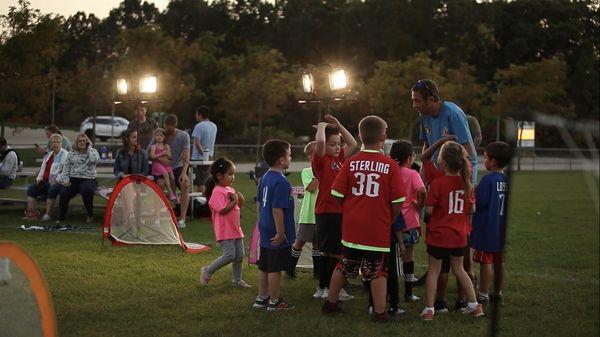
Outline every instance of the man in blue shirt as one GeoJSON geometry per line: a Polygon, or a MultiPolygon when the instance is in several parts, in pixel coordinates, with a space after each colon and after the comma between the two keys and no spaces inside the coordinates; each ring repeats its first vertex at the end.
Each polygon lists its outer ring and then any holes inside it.
{"type": "MultiPolygon", "coordinates": [[[[463,146],[470,157],[472,162],[472,181],[474,186],[477,182],[477,156],[465,113],[454,103],[441,100],[438,87],[434,81],[427,79],[421,79],[411,88],[411,95],[413,107],[420,113],[420,140],[424,141],[423,151],[437,141],[449,135],[453,135],[457,137],[457,142],[463,146]]],[[[447,310],[444,298],[448,275],[446,272],[442,272],[438,281],[438,288],[437,299],[435,305],[436,311],[447,310]]],[[[467,247],[465,250],[464,269],[474,283],[476,279],[473,272],[471,260],[471,250],[467,247]]],[[[465,295],[459,288],[459,300],[457,301],[456,308],[461,308],[467,304],[461,300],[465,295]]],[[[438,148],[433,155],[432,159],[437,165],[437,159],[439,152],[438,148]]]]}
{"type": "MultiPolygon", "coordinates": [[[[214,147],[217,131],[217,125],[209,120],[210,111],[207,107],[203,106],[196,110],[196,119],[198,122],[195,126],[192,135],[192,152],[191,161],[208,161],[214,159],[214,147]]],[[[199,165],[194,167],[195,180],[194,183],[198,188],[199,192],[205,193],[205,184],[208,177],[208,172],[207,172],[209,165],[199,165]]]]}
{"type": "MultiPolygon", "coordinates": [[[[477,156],[465,113],[454,103],[445,101],[441,101],[436,83],[431,80],[423,79],[417,82],[411,90],[412,100],[413,107],[420,113],[420,140],[425,142],[424,146],[425,148],[442,138],[449,135],[455,135],[460,143],[465,149],[471,158],[473,167],[472,181],[475,186],[477,179],[477,156]]],[[[434,153],[433,158],[434,163],[436,163],[439,150],[434,153]]]]}

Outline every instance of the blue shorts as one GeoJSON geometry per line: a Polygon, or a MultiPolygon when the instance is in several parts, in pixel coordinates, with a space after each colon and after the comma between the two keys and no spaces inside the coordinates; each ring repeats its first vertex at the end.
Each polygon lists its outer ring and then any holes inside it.
{"type": "Polygon", "coordinates": [[[49,199],[56,199],[60,193],[62,189],[62,184],[57,183],[50,185],[47,181],[43,181],[43,183],[39,185],[35,183],[29,186],[27,190],[27,196],[34,198],[37,198],[41,196],[45,196],[49,199]]]}

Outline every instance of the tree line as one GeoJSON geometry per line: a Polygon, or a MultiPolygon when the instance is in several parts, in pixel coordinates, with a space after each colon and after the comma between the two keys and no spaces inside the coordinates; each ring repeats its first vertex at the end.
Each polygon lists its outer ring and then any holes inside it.
{"type": "MultiPolygon", "coordinates": [[[[3,28],[0,38],[0,122],[48,124],[54,107],[56,125],[75,126],[92,113],[110,114],[116,76],[151,73],[158,76],[161,102],[152,105],[149,110],[176,113],[184,127],[191,127],[195,106],[206,105],[214,110],[213,120],[221,126],[219,142],[255,142],[259,129],[261,138],[276,136],[288,139],[311,134],[318,117],[328,111],[335,113],[347,125],[354,128],[361,116],[374,113],[382,116],[391,124],[388,133],[391,138],[417,138],[418,118],[410,103],[410,87],[420,78],[431,78],[438,82],[443,98],[457,103],[481,121],[485,143],[496,138],[496,118],[510,116],[526,120],[538,112],[570,118],[597,120],[599,115],[599,26],[598,5],[593,1],[541,0],[502,1],[434,0],[274,0],[172,0],[162,13],[149,1],[125,0],[104,19],[82,12],[66,17],[33,9],[27,0],[20,0],[0,18],[3,28]],[[332,67],[343,67],[350,76],[353,100],[321,105],[301,105],[296,101],[304,97],[300,85],[300,72],[309,68],[322,83],[332,67]]],[[[543,146],[560,146],[560,141],[551,129],[539,128],[537,144],[543,146]]],[[[127,106],[117,106],[117,115],[133,118],[133,109],[127,106]]],[[[318,85],[318,93],[327,96],[327,90],[318,85]]]]}

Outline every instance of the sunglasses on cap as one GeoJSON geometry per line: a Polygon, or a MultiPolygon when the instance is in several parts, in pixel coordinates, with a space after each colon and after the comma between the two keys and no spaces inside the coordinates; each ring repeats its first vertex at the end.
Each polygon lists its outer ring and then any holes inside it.
{"type": "Polygon", "coordinates": [[[434,97],[439,99],[438,95],[434,94],[434,93],[429,84],[429,83],[423,80],[419,80],[414,86],[413,89],[423,89],[427,91],[430,96],[434,97]]]}

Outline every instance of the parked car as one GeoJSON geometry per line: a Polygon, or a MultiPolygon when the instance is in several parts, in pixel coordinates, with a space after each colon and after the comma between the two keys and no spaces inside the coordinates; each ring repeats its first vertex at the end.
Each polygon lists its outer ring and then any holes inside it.
{"type": "MultiPolygon", "coordinates": [[[[96,136],[102,141],[104,141],[111,137],[120,137],[121,133],[126,130],[129,124],[128,120],[122,117],[102,116],[96,116],[96,125],[95,132],[96,136]]],[[[80,132],[85,133],[88,137],[92,138],[93,122],[93,117],[87,117],[81,124],[80,128],[80,132]]]]}

